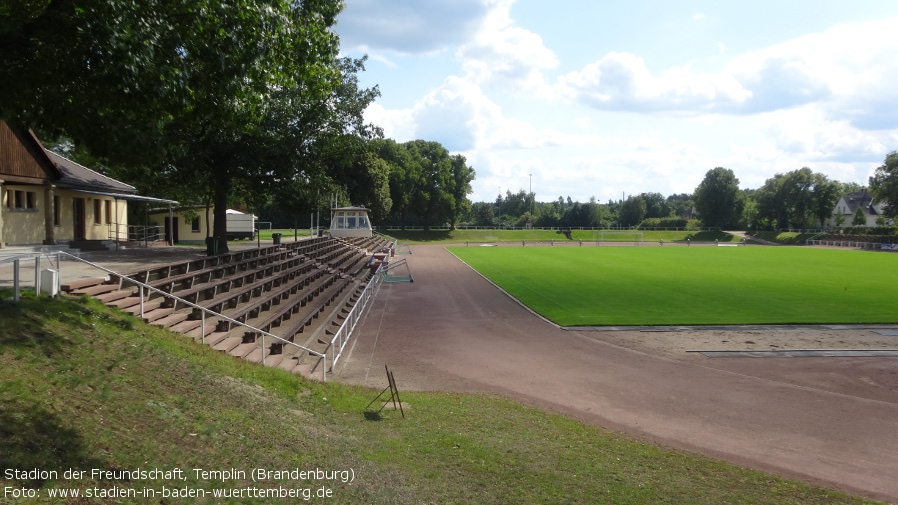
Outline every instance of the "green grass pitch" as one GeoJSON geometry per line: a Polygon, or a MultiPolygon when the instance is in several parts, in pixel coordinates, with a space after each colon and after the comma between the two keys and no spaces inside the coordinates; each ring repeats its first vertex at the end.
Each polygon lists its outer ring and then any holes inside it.
{"type": "Polygon", "coordinates": [[[536,312],[562,326],[759,324],[840,323],[898,323],[898,255],[890,253],[779,247],[452,247],[452,252],[536,312]]]}

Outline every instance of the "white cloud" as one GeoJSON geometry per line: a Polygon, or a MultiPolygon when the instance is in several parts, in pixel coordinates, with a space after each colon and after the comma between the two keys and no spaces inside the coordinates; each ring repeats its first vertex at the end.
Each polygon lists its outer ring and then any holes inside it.
{"type": "Polygon", "coordinates": [[[515,25],[514,20],[510,16],[510,9],[515,0],[493,0],[489,12],[475,35],[457,51],[456,56],[461,61],[466,77],[483,84],[490,84],[507,91],[518,91],[525,90],[531,95],[544,93],[548,91],[542,71],[557,68],[559,62],[554,52],[545,47],[539,34],[515,25]]]}
{"type": "Polygon", "coordinates": [[[599,109],[616,110],[630,110],[642,112],[659,111],[672,111],[709,112],[736,107],[752,96],[736,79],[724,74],[715,75],[696,73],[688,67],[674,67],[658,77],[652,75],[642,58],[629,53],[612,52],[581,70],[569,73],[558,78],[557,87],[560,94],[599,109]]]}
{"type": "Polygon", "coordinates": [[[705,15],[702,13],[698,12],[694,14],[692,19],[695,21],[700,21],[705,19],[705,15]]]}
{"type": "Polygon", "coordinates": [[[410,2],[399,2],[388,0],[352,0],[351,5],[340,14],[336,28],[340,36],[343,50],[350,51],[362,48],[367,52],[391,51],[402,54],[422,54],[442,50],[460,44],[470,36],[480,23],[487,10],[484,0],[425,0],[410,2]]]}
{"type": "MultiPolygon", "coordinates": [[[[722,72],[711,74],[695,72],[689,66],[673,67],[658,75],[651,73],[642,57],[627,53],[611,52],[580,70],[559,77],[555,88],[564,96],[601,110],[625,110],[644,113],[667,111],[693,115],[711,112],[735,114],[753,114],[799,107],[820,102],[831,117],[844,119],[862,129],[888,129],[898,127],[898,116],[892,113],[898,106],[898,61],[893,57],[898,51],[898,38],[891,35],[898,32],[898,17],[859,24],[837,26],[822,33],[803,36],[734,58],[722,72]]],[[[719,42],[719,53],[725,54],[725,46],[719,42]]]]}

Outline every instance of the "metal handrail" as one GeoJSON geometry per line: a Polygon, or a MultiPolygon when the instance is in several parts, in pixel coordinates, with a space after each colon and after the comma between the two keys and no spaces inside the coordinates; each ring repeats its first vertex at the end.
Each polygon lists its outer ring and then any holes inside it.
{"type": "MultiPolygon", "coordinates": [[[[154,292],[188,306],[198,309],[202,312],[201,327],[201,341],[205,343],[205,319],[207,313],[213,316],[246,328],[262,335],[261,347],[262,351],[262,364],[265,365],[265,336],[272,338],[283,343],[289,344],[320,358],[324,361],[322,369],[322,380],[326,382],[327,355],[305,347],[270,333],[188,301],[174,295],[158,289],[128,276],[123,275],[106,268],[65,252],[59,251],[56,256],[64,255],[69,256],[82,262],[106,272],[119,278],[120,285],[125,280],[138,286],[140,299],[140,317],[144,318],[144,289],[154,292]]],[[[58,257],[57,264],[61,264],[58,257]]]]}
{"type": "Polygon", "coordinates": [[[374,274],[374,278],[365,288],[360,296],[359,300],[352,308],[342,324],[336,332],[327,349],[332,349],[331,364],[332,369],[335,367],[339,359],[346,344],[347,344],[356,325],[369,300],[373,297],[382,280],[382,275],[383,265],[380,265],[374,274]]]}

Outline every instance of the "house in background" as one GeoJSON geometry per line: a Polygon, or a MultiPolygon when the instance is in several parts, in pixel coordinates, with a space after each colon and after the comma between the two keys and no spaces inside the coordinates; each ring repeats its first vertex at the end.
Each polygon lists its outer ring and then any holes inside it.
{"type": "Polygon", "coordinates": [[[0,247],[11,245],[45,245],[68,244],[73,247],[84,247],[91,243],[110,241],[122,242],[128,240],[128,201],[178,202],[138,196],[134,187],[108,177],[45,149],[32,132],[12,127],[0,120],[0,227],[0,247]]]}
{"type": "MultiPolygon", "coordinates": [[[[171,211],[164,209],[149,210],[149,220],[152,225],[163,227],[165,235],[171,243],[203,243],[206,238],[211,236],[214,229],[214,210],[210,207],[208,211],[208,227],[207,223],[207,210],[205,206],[194,206],[186,207],[182,206],[171,211]]],[[[257,217],[252,214],[247,214],[231,209],[226,209],[227,225],[227,239],[253,239],[256,235],[255,225],[257,217]]]]}
{"type": "Polygon", "coordinates": [[[843,219],[841,226],[851,226],[858,209],[865,215],[865,222],[864,226],[871,227],[877,226],[876,219],[883,215],[883,204],[879,202],[875,202],[873,196],[865,190],[862,191],[850,193],[842,196],[835,205],[832,215],[827,224],[829,227],[837,226],[837,216],[841,215],[843,219]]]}

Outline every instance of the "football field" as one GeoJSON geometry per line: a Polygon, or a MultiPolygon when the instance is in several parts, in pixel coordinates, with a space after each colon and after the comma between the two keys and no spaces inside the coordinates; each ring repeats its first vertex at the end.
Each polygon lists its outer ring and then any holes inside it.
{"type": "Polygon", "coordinates": [[[833,324],[898,323],[898,255],[889,253],[788,247],[648,247],[451,247],[450,251],[536,312],[562,326],[756,324],[833,324]]]}

